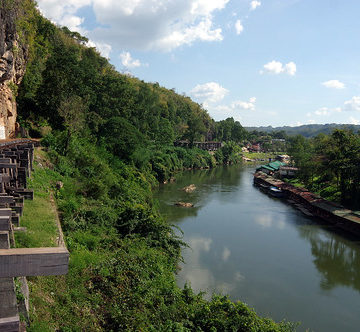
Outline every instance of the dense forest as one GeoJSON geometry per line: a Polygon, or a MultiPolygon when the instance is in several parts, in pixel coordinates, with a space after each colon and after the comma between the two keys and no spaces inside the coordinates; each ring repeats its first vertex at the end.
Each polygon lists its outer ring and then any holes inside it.
{"type": "Polygon", "coordinates": [[[300,135],[292,138],[289,150],[289,152],[295,164],[299,169],[298,178],[310,189],[318,193],[322,196],[330,200],[339,202],[351,208],[359,210],[360,206],[360,134],[349,130],[334,130],[331,135],[320,134],[313,139],[307,139],[300,135]]]}
{"type": "MultiPolygon", "coordinates": [[[[254,311],[241,302],[233,303],[225,296],[213,296],[212,301],[206,301],[202,294],[194,294],[189,285],[180,290],[174,281],[183,243],[175,234],[174,229],[160,216],[152,198],[151,187],[170,178],[178,170],[197,167],[214,167],[216,163],[236,161],[239,148],[233,141],[242,141],[246,134],[240,123],[230,119],[216,123],[201,106],[186,97],[153,83],[146,83],[138,79],[118,73],[95,49],[86,46],[86,38],[64,27],[58,27],[40,15],[31,0],[1,2],[1,10],[6,10],[7,4],[25,6],[25,15],[19,17],[17,24],[19,37],[29,50],[29,60],[24,78],[18,90],[17,100],[20,125],[33,137],[41,137],[49,159],[49,167],[41,172],[41,185],[53,189],[58,206],[67,246],[71,254],[69,274],[64,277],[49,277],[32,290],[31,296],[38,299],[33,306],[29,331],[120,331],[124,330],[177,331],[287,331],[295,329],[293,324],[279,323],[257,316],[254,311]],[[214,155],[194,148],[187,149],[174,147],[173,140],[185,140],[191,142],[208,139],[230,141],[214,155]],[[61,181],[64,187],[56,188],[56,181],[61,181]]],[[[36,285],[38,278],[33,278],[32,285],[36,285]]]]}

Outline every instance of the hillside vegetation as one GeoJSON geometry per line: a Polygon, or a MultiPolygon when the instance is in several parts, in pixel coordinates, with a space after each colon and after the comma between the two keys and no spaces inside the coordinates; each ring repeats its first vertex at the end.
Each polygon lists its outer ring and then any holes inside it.
{"type": "Polygon", "coordinates": [[[231,141],[214,156],[203,150],[176,148],[172,144],[175,139],[187,139],[191,142],[208,138],[240,141],[245,133],[240,124],[232,119],[216,124],[202,107],[186,97],[152,83],[146,83],[135,78],[118,73],[96,50],[85,46],[87,39],[65,28],[58,28],[40,15],[31,1],[21,1],[28,6],[27,15],[19,22],[18,29],[28,38],[30,57],[25,77],[19,89],[17,99],[20,123],[33,136],[43,137],[42,143],[51,162],[32,181],[34,186],[43,186],[45,179],[56,199],[68,249],[71,253],[69,274],[63,277],[31,278],[32,313],[29,331],[140,331],[293,331],[293,325],[286,323],[277,324],[270,319],[260,318],[243,303],[232,303],[226,296],[214,296],[211,301],[206,301],[201,294],[194,294],[190,287],[178,288],[174,279],[183,244],[169,224],[160,216],[152,199],[151,187],[170,178],[178,170],[197,167],[213,167],[218,162],[237,161],[238,147],[231,141]],[[64,187],[56,188],[55,181],[62,181],[64,187]]]}
{"type": "Polygon", "coordinates": [[[360,125],[346,124],[338,124],[333,123],[329,124],[311,124],[291,127],[291,126],[274,127],[270,126],[262,127],[246,127],[246,130],[250,131],[254,131],[265,134],[269,133],[278,132],[284,132],[285,134],[290,136],[301,135],[308,138],[317,136],[319,134],[324,134],[328,135],[332,133],[335,129],[342,129],[351,130],[355,132],[360,130],[360,125]]]}

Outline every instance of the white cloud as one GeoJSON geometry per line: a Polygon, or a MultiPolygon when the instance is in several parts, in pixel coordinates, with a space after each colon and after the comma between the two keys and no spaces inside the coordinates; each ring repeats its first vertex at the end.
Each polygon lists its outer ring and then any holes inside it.
{"type": "Polygon", "coordinates": [[[196,85],[190,92],[190,94],[199,99],[207,103],[211,102],[214,103],[219,101],[223,99],[229,92],[228,90],[222,87],[222,86],[215,82],[208,82],[208,83],[196,85]]]}
{"type": "Polygon", "coordinates": [[[223,37],[221,27],[214,27],[213,18],[216,12],[224,9],[230,0],[190,0],[186,1],[180,0],[165,1],[153,0],[68,0],[61,1],[53,0],[39,0],[38,4],[45,16],[60,24],[70,22],[72,27],[80,32],[83,19],[77,15],[78,10],[86,6],[91,6],[99,26],[93,30],[87,32],[87,36],[94,41],[100,41],[118,48],[157,49],[168,51],[183,45],[190,45],[197,41],[221,41],[223,37]]]}
{"type": "Polygon", "coordinates": [[[103,57],[108,58],[109,58],[110,54],[110,53],[112,49],[111,45],[104,43],[100,43],[96,42],[96,43],[90,40],[87,44],[90,47],[95,47],[100,53],[103,57]]]}
{"type": "Polygon", "coordinates": [[[344,102],[344,110],[349,111],[359,111],[360,113],[360,96],[353,96],[352,99],[349,100],[344,102]]]}
{"type": "Polygon", "coordinates": [[[277,74],[279,74],[283,72],[283,67],[282,63],[274,60],[268,63],[263,66],[265,70],[266,71],[270,73],[277,74]]]}
{"type": "Polygon", "coordinates": [[[213,108],[216,111],[228,114],[231,114],[237,111],[247,110],[254,111],[256,107],[255,102],[256,104],[256,99],[255,97],[251,97],[248,101],[244,101],[238,100],[234,101],[229,105],[219,105],[213,108]]]}
{"type": "Polygon", "coordinates": [[[326,107],[322,107],[318,109],[312,114],[310,112],[305,115],[308,117],[312,117],[313,115],[318,116],[328,116],[334,113],[338,112],[342,112],[342,108],[340,107],[330,108],[326,107]]]}
{"type": "Polygon", "coordinates": [[[81,33],[85,30],[80,27],[84,20],[85,19],[75,14],[79,9],[86,6],[91,5],[92,0],[64,0],[60,1],[54,0],[38,0],[37,2],[40,10],[44,15],[58,24],[63,26],[67,26],[70,30],[77,31],[81,33]]]}
{"type": "Polygon", "coordinates": [[[296,127],[304,125],[302,122],[296,121],[298,122],[288,125],[291,127],[296,127]]]}
{"type": "Polygon", "coordinates": [[[228,104],[227,104],[205,103],[203,105],[209,112],[214,119],[218,120],[222,120],[229,117],[233,117],[235,121],[242,121],[241,115],[244,114],[244,110],[248,115],[250,113],[245,111],[255,111],[256,107],[256,97],[251,97],[248,101],[236,100],[228,104]]]}
{"type": "Polygon", "coordinates": [[[319,115],[320,116],[325,115],[329,115],[330,113],[330,112],[329,108],[325,107],[323,107],[319,109],[314,112],[315,115],[319,115]]]}
{"type": "Polygon", "coordinates": [[[71,31],[77,31],[81,33],[85,32],[82,30],[81,25],[84,21],[84,18],[74,15],[66,15],[62,17],[60,25],[68,27],[71,31]]]}
{"type": "Polygon", "coordinates": [[[236,34],[238,35],[242,32],[244,28],[240,20],[237,20],[235,24],[236,34]]]}
{"type": "Polygon", "coordinates": [[[330,81],[323,82],[322,85],[328,88],[339,89],[343,89],[345,88],[345,84],[344,83],[337,80],[328,80],[330,81]]]}
{"type": "Polygon", "coordinates": [[[297,68],[295,63],[294,62],[290,62],[286,64],[284,68],[284,73],[285,73],[291,76],[294,76],[296,72],[297,68]]]}
{"type": "Polygon", "coordinates": [[[255,110],[256,97],[251,97],[248,102],[242,101],[240,100],[232,102],[230,107],[231,107],[232,110],[255,110]]]}
{"type": "Polygon", "coordinates": [[[263,66],[264,70],[265,71],[260,71],[260,73],[264,73],[265,72],[278,75],[279,74],[284,73],[293,76],[295,75],[297,68],[295,63],[294,62],[290,62],[288,63],[283,65],[281,62],[273,60],[263,66]]]}
{"type": "Polygon", "coordinates": [[[140,61],[137,59],[133,59],[130,53],[128,52],[123,52],[120,54],[120,58],[123,66],[129,69],[139,67],[142,65],[140,61]]]}
{"type": "Polygon", "coordinates": [[[358,125],[360,124],[360,121],[357,119],[353,117],[350,117],[349,120],[349,124],[358,125]]]}
{"type": "Polygon", "coordinates": [[[194,0],[196,1],[191,1],[191,13],[196,14],[203,15],[207,15],[211,14],[214,10],[220,9],[224,9],[229,0],[194,0]]]}
{"type": "Polygon", "coordinates": [[[251,1],[250,5],[250,9],[252,10],[254,10],[258,7],[261,6],[261,2],[259,1],[253,0],[255,1],[251,1]]]}
{"type": "Polygon", "coordinates": [[[223,38],[221,29],[211,30],[212,26],[212,22],[210,18],[207,18],[200,22],[196,25],[186,28],[182,31],[178,30],[174,31],[170,34],[163,38],[158,40],[156,44],[153,45],[154,48],[159,48],[163,50],[169,51],[175,48],[179,47],[183,45],[190,45],[197,40],[208,41],[221,41],[223,38]]]}

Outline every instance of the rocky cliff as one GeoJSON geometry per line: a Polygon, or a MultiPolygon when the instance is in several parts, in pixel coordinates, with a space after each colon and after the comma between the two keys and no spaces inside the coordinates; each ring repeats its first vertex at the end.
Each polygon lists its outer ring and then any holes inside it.
{"type": "Polygon", "coordinates": [[[16,121],[17,114],[16,109],[16,94],[17,88],[23,78],[25,71],[25,65],[28,53],[26,47],[21,45],[16,27],[17,19],[20,15],[17,1],[1,0],[0,7],[0,139],[14,137],[17,128],[16,121]]]}

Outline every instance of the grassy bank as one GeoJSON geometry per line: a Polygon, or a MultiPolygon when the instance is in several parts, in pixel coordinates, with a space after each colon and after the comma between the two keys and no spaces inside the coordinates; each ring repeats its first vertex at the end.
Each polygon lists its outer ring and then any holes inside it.
{"type": "Polygon", "coordinates": [[[20,221],[20,225],[27,228],[27,232],[15,232],[16,246],[19,247],[53,247],[58,245],[59,232],[56,223],[56,206],[51,194],[53,184],[56,179],[51,171],[47,167],[43,150],[35,149],[35,161],[33,176],[29,179],[28,187],[34,190],[34,200],[24,200],[24,211],[20,221]]]}
{"type": "Polygon", "coordinates": [[[269,158],[274,159],[277,155],[282,154],[286,154],[282,152],[275,153],[273,152],[243,152],[243,156],[250,159],[256,160],[260,160],[264,159],[264,161],[268,162],[269,160],[269,158]]]}

